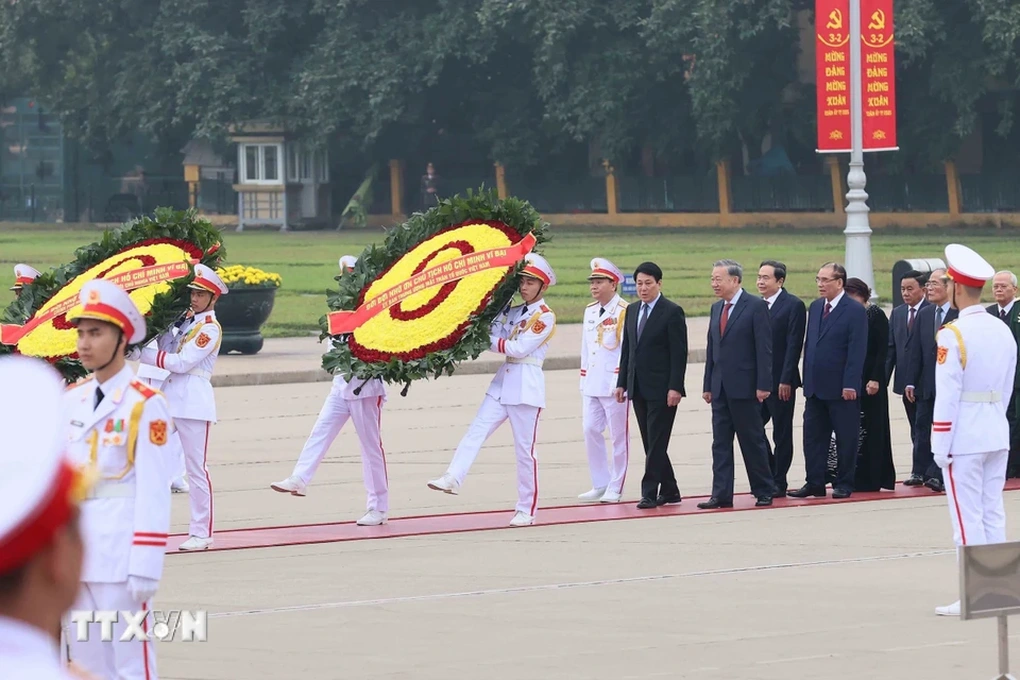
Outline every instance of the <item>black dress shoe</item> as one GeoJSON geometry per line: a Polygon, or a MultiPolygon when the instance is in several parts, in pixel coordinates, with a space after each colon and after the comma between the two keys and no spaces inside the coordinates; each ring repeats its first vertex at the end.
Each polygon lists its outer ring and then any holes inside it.
{"type": "Polygon", "coordinates": [[[659,505],[673,504],[677,504],[681,503],[682,497],[679,493],[671,495],[667,495],[661,494],[657,497],[656,502],[659,505]]]}
{"type": "Polygon", "coordinates": [[[796,491],[788,492],[787,496],[795,498],[822,497],[826,497],[826,492],[825,487],[820,487],[809,485],[805,485],[796,491]]]}
{"type": "Polygon", "coordinates": [[[723,501],[715,497],[712,497],[707,501],[697,504],[698,509],[709,509],[732,508],[733,506],[732,500],[728,501],[723,501]]]}
{"type": "Polygon", "coordinates": [[[657,507],[658,503],[654,500],[649,498],[642,498],[637,505],[637,509],[648,509],[657,507]]]}
{"type": "Polygon", "coordinates": [[[832,498],[837,499],[845,499],[851,497],[851,491],[846,489],[838,488],[840,489],[834,489],[832,494],[832,498]]]}
{"type": "Polygon", "coordinates": [[[775,498],[782,498],[787,496],[787,487],[777,488],[777,489],[774,495],[775,498]]]}
{"type": "Polygon", "coordinates": [[[944,492],[944,483],[936,478],[930,478],[924,482],[924,485],[933,491],[939,493],[944,492]]]}
{"type": "Polygon", "coordinates": [[[773,498],[770,496],[762,496],[757,498],[756,507],[760,507],[771,506],[773,503],[773,498]]]}
{"type": "Polygon", "coordinates": [[[920,486],[924,484],[924,481],[921,476],[912,474],[908,479],[903,482],[904,486],[920,486]]]}

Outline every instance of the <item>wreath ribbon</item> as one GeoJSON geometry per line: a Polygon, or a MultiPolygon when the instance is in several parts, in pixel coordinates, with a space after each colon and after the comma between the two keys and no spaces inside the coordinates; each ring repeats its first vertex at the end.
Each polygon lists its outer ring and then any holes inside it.
{"type": "MultiPolygon", "coordinates": [[[[191,265],[196,264],[198,259],[176,263],[151,265],[123,272],[106,279],[125,290],[129,291],[176,279],[189,274],[191,265]]],[[[62,314],[67,313],[80,303],[77,296],[73,296],[53,306],[40,316],[34,317],[22,326],[12,324],[0,325],[0,344],[15,345],[26,335],[39,326],[49,322],[62,314]]]]}
{"type": "Polygon", "coordinates": [[[351,333],[373,317],[408,298],[430,288],[443,285],[489,269],[514,265],[533,249],[537,240],[531,232],[520,241],[509,246],[471,253],[433,266],[365,301],[356,311],[347,310],[331,312],[327,316],[330,336],[351,333]]]}

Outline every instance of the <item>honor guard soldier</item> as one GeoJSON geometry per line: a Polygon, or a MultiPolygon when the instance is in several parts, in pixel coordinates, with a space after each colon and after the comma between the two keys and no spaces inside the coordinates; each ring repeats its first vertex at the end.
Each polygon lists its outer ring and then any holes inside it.
{"type": "MultiPolygon", "coordinates": [[[[186,477],[186,471],[180,439],[175,428],[169,435],[167,444],[168,450],[176,452],[172,455],[176,463],[171,472],[172,476],[171,489],[172,493],[187,493],[189,489],[186,477]]],[[[179,342],[180,327],[194,316],[190,310],[169,331],[150,341],[148,347],[156,351],[173,351],[175,343],[179,342]]],[[[170,372],[147,363],[139,363],[137,370],[137,377],[155,390],[161,391],[166,380],[170,376],[170,372]]]]}
{"type": "Polygon", "coordinates": [[[206,265],[198,264],[195,268],[195,278],[190,285],[192,317],[183,324],[172,343],[161,336],[157,343],[161,347],[167,346],[173,349],[158,349],[148,346],[141,350],[140,361],[170,372],[163,387],[183,450],[188,482],[191,519],[188,538],[178,549],[187,551],[207,549],[213,542],[213,512],[212,487],[207,465],[207,456],[210,425],[216,421],[216,405],[211,379],[222,337],[222,330],[215,317],[214,306],[219,297],[229,291],[217,274],[206,265]]]}
{"type": "MultiPolygon", "coordinates": [[[[352,421],[360,443],[364,485],[367,493],[367,513],[356,522],[359,526],[375,526],[388,522],[388,477],[381,435],[381,408],[387,397],[383,380],[376,378],[366,382],[355,379],[351,384],[341,375],[335,375],[328,395],[290,477],[270,486],[273,490],[298,496],[305,496],[307,487],[330,447],[348,420],[352,421]]],[[[351,272],[357,261],[357,257],[346,255],[339,260],[340,268],[351,272]]]]}
{"type": "Polygon", "coordinates": [[[590,290],[594,301],[585,309],[582,333],[580,390],[583,398],[583,427],[593,488],[578,498],[585,501],[620,502],[625,480],[629,456],[628,404],[615,401],[615,390],[619,375],[619,366],[625,315],[627,304],[616,291],[623,280],[623,274],[613,263],[603,258],[591,259],[590,290]],[[612,455],[607,466],[607,453],[603,434],[608,425],[612,446],[612,455]]]}
{"type": "Polygon", "coordinates": [[[14,285],[9,289],[15,293],[15,297],[19,297],[23,288],[33,282],[40,274],[40,272],[27,264],[17,264],[14,268],[15,280],[14,285]]]}
{"type": "Polygon", "coordinates": [[[474,420],[458,446],[447,472],[428,483],[429,488],[456,495],[485,440],[505,421],[509,419],[514,439],[518,484],[518,503],[510,525],[515,527],[533,525],[536,516],[538,495],[538,468],[535,447],[540,413],[545,406],[545,382],[542,367],[555,326],[555,314],[544,304],[543,293],[556,282],[555,272],[542,256],[528,253],[518,288],[525,304],[510,307],[492,323],[490,351],[506,355],[506,362],[497,370],[474,420]]]}
{"type": "MultiPolygon", "coordinates": [[[[135,378],[126,361],[126,349],[145,340],[146,321],[126,292],[107,280],[92,280],[80,292],[80,307],[68,314],[68,321],[78,328],[77,350],[83,366],[93,373],[90,378],[69,388],[65,395],[65,416],[68,420],[67,447],[73,462],[94,474],[96,483],[82,503],[81,526],[86,549],[81,590],[73,610],[110,610],[135,612],[149,609],[162,575],[170,521],[169,458],[165,443],[172,424],[164,396],[135,378]]],[[[102,678],[156,678],[155,648],[146,641],[119,641],[128,624],[123,616],[113,627],[113,641],[103,641],[100,622],[88,624],[88,639],[78,639],[79,624],[69,624],[70,659],[88,672],[102,678]]]]}
{"type": "MultiPolygon", "coordinates": [[[[1003,495],[1010,442],[1006,410],[1011,396],[1017,359],[1016,347],[1008,328],[996,318],[988,314],[980,303],[982,288],[994,275],[994,268],[972,249],[952,243],[945,250],[952,306],[960,311],[958,318],[945,326],[937,334],[936,389],[931,442],[935,461],[944,473],[946,494],[953,528],[954,543],[958,546],[1005,542],[1006,537],[1003,495]]],[[[961,604],[957,602],[935,609],[939,615],[959,616],[961,604]]]]}
{"type": "Polygon", "coordinates": [[[63,617],[75,601],[80,587],[84,548],[79,522],[80,502],[88,489],[88,479],[65,455],[68,422],[62,409],[65,387],[61,376],[43,361],[20,356],[0,357],[0,384],[18,388],[0,390],[0,676],[18,680],[68,680],[79,676],[63,665],[60,640],[63,617]]]}

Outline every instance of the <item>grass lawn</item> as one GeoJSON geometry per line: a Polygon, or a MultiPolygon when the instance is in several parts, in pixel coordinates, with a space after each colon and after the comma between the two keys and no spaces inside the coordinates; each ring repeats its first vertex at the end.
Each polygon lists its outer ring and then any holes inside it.
{"type": "MultiPolygon", "coordinates": [[[[714,299],[708,281],[713,260],[734,258],[746,267],[745,288],[753,292],[758,263],[764,259],[779,259],[789,266],[788,290],[810,301],[816,296],[814,277],[820,264],[830,260],[843,261],[845,243],[841,228],[830,231],[621,229],[554,229],[545,253],[560,280],[546,298],[561,322],[577,322],[590,298],[586,281],[591,257],[606,256],[627,273],[643,260],[656,261],[664,271],[664,293],[681,304],[689,316],[704,315],[714,299]]],[[[266,231],[241,233],[228,229],[223,233],[230,264],[245,264],[280,273],[284,281],[264,334],[268,337],[301,335],[317,331],[317,319],[326,312],[325,290],[332,285],[340,255],[359,254],[366,245],[384,239],[382,230],[279,233],[266,231]]],[[[891,268],[898,259],[942,257],[945,244],[958,241],[976,249],[998,269],[1020,270],[1020,234],[1010,231],[952,230],[876,231],[872,236],[876,283],[881,302],[891,301],[891,268]]],[[[43,270],[69,262],[73,249],[97,239],[99,232],[94,229],[57,229],[52,226],[0,226],[0,304],[6,306],[12,298],[7,281],[13,279],[13,265],[22,261],[43,270]]]]}

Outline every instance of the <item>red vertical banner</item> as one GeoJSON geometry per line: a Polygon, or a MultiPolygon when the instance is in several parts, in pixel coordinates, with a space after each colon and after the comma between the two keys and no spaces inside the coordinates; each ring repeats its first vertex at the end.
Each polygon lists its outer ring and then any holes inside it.
{"type": "Polygon", "coordinates": [[[851,147],[850,82],[849,0],[815,0],[816,62],[817,151],[825,153],[849,152],[851,147]]]}
{"type": "Polygon", "coordinates": [[[897,150],[896,98],[895,81],[893,8],[893,0],[861,0],[861,46],[863,151],[897,150]]]}

